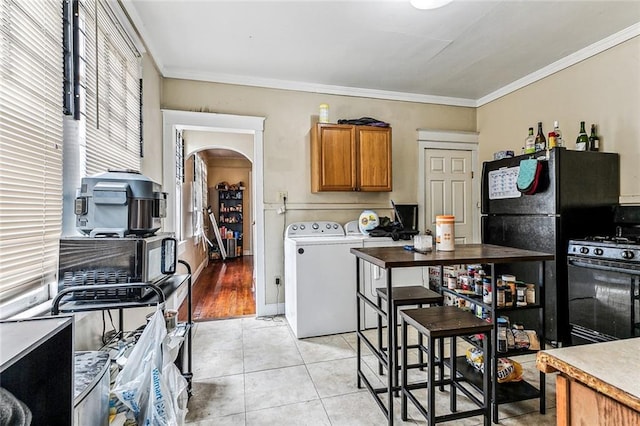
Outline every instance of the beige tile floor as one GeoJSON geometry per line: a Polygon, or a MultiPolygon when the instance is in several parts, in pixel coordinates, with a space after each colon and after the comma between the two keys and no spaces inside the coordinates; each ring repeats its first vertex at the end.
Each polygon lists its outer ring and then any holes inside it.
{"type": "MultiPolygon", "coordinates": [[[[193,336],[193,394],[188,404],[187,425],[311,425],[383,425],[388,424],[382,412],[366,389],[358,389],[356,383],[356,333],[350,333],[298,340],[293,335],[284,317],[276,317],[271,319],[247,318],[196,323],[193,336]]],[[[499,406],[500,425],[555,425],[555,375],[546,375],[547,415],[539,415],[538,399],[499,406]]],[[[400,417],[400,398],[394,398],[395,425],[427,425],[415,408],[409,405],[409,421],[403,422],[400,417]]],[[[364,357],[365,375],[378,385],[386,384],[386,375],[378,376],[375,358],[368,352],[364,357]]],[[[525,379],[537,385],[539,376],[535,366],[535,355],[529,355],[516,358],[523,365],[525,379]]],[[[437,415],[448,413],[449,392],[436,392],[437,415]]],[[[483,425],[481,416],[448,423],[464,425],[483,425]]],[[[458,392],[459,410],[463,410],[470,406],[468,399],[458,392]]],[[[415,379],[424,374],[415,369],[409,377],[415,379]]],[[[457,350],[464,351],[463,342],[457,350]]],[[[370,329],[372,337],[376,332],[370,329]]]]}

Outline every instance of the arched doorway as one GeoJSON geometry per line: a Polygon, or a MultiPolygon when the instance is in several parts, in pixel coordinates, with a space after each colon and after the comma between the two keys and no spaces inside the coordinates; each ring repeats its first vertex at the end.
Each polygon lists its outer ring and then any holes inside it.
{"type": "Polygon", "coordinates": [[[167,217],[165,221],[165,230],[169,232],[175,232],[177,228],[176,219],[180,215],[176,214],[180,199],[180,194],[176,184],[176,132],[187,130],[236,134],[249,134],[253,136],[253,143],[250,152],[242,153],[253,162],[253,169],[251,182],[254,194],[253,199],[252,214],[254,222],[254,275],[256,282],[256,316],[274,315],[277,311],[277,306],[271,307],[267,306],[265,300],[264,218],[263,191],[263,178],[264,174],[263,155],[263,139],[264,117],[241,116],[170,110],[162,110],[163,116],[163,190],[168,193],[169,201],[167,208],[167,217]]]}

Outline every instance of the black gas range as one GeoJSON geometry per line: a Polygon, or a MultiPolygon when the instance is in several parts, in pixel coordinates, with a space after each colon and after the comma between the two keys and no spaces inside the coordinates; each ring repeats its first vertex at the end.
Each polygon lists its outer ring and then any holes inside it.
{"type": "Polygon", "coordinates": [[[593,343],[640,336],[640,207],[632,206],[624,206],[617,209],[615,216],[615,231],[614,235],[594,236],[583,239],[569,241],[567,254],[568,274],[569,318],[571,338],[571,344],[593,343]]]}
{"type": "Polygon", "coordinates": [[[570,240],[567,254],[573,256],[621,262],[640,265],[640,237],[634,236],[623,237],[621,236],[594,236],[583,239],[570,240]]]}

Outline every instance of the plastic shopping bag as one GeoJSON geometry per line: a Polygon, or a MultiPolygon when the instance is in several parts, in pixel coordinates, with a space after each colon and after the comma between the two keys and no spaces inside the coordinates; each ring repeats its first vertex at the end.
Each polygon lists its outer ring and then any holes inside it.
{"type": "Polygon", "coordinates": [[[153,368],[151,375],[151,379],[148,403],[146,407],[144,418],[144,423],[138,422],[147,426],[173,426],[178,425],[178,423],[171,398],[171,394],[161,372],[157,368],[153,368]]]}
{"type": "Polygon", "coordinates": [[[172,405],[171,412],[173,417],[178,425],[184,424],[187,412],[188,394],[188,385],[187,381],[182,375],[175,363],[180,347],[184,339],[167,335],[162,345],[163,353],[163,364],[162,375],[163,383],[166,387],[168,394],[168,399],[172,405]]]}
{"type": "Polygon", "coordinates": [[[138,419],[145,419],[147,409],[152,380],[152,373],[154,369],[161,371],[162,367],[162,353],[161,344],[166,336],[166,329],[164,317],[161,310],[157,310],[151,318],[133,349],[124,367],[117,377],[112,391],[124,405],[131,409],[138,419]]]}
{"type": "MultiPolygon", "coordinates": [[[[183,425],[187,414],[188,392],[187,390],[188,384],[186,380],[182,375],[177,367],[172,363],[168,363],[163,369],[162,376],[163,384],[166,388],[169,402],[171,406],[170,410],[165,410],[171,414],[171,420],[174,420],[176,425],[183,425]]],[[[156,423],[160,425],[164,423],[156,423]]]]}

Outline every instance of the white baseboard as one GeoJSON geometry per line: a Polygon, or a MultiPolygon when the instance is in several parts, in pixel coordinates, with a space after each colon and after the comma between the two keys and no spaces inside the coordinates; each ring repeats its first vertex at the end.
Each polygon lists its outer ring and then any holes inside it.
{"type": "Polygon", "coordinates": [[[278,303],[276,304],[267,304],[263,306],[259,310],[256,314],[257,317],[267,316],[284,315],[285,311],[285,303],[278,303]]]}

